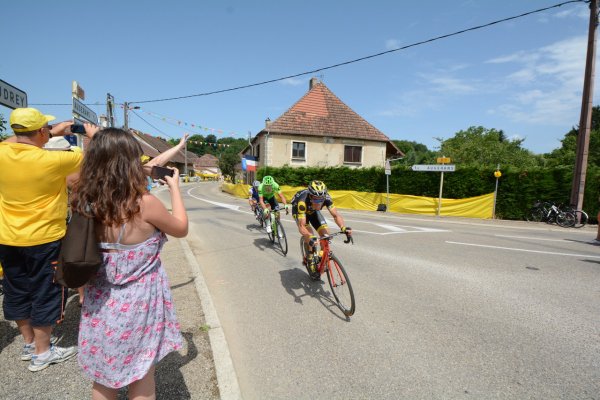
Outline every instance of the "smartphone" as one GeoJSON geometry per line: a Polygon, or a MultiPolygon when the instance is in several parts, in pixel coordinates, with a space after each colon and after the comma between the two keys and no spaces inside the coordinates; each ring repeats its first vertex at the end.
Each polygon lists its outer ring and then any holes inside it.
{"type": "Polygon", "coordinates": [[[85,134],[86,132],[84,126],[85,125],[77,124],[73,124],[72,126],[71,124],[70,130],[72,133],[85,134]]]}
{"type": "Polygon", "coordinates": [[[165,180],[163,179],[167,176],[173,177],[174,173],[174,171],[175,170],[164,167],[157,166],[153,166],[151,170],[151,178],[154,179],[160,179],[165,180]]]}

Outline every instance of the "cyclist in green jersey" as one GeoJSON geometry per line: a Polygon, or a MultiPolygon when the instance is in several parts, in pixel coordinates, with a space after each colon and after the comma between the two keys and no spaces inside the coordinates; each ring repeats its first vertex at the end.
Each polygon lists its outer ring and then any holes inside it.
{"type": "Polygon", "coordinates": [[[280,189],[279,185],[275,181],[272,176],[265,176],[258,188],[259,200],[260,205],[264,211],[264,217],[266,222],[266,229],[269,234],[271,231],[271,227],[268,221],[270,211],[279,211],[279,204],[275,198],[276,193],[278,195],[285,207],[286,212],[288,208],[286,199],[280,189]]]}

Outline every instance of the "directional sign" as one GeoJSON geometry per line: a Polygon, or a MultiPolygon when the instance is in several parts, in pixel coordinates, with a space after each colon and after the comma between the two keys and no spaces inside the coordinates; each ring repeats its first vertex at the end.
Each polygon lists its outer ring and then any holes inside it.
{"type": "Polygon", "coordinates": [[[73,97],[73,111],[74,117],[82,119],[87,121],[93,124],[98,125],[98,118],[95,112],[93,111],[80,101],[73,97]]]}
{"type": "Polygon", "coordinates": [[[412,168],[413,171],[437,172],[454,172],[455,170],[455,165],[451,164],[452,165],[413,165],[412,168]]]}
{"type": "Polygon", "coordinates": [[[0,80],[0,104],[4,105],[11,109],[20,108],[27,108],[27,94],[21,90],[9,84],[2,80],[0,80]]]}

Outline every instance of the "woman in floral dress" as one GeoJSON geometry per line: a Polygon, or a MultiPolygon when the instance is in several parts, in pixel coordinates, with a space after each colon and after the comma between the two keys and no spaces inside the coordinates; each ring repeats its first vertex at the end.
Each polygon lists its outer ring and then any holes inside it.
{"type": "Polygon", "coordinates": [[[188,222],[179,187],[177,169],[172,177],[165,178],[171,194],[172,213],[168,212],[163,203],[147,191],[146,180],[140,159],[142,151],[136,139],[128,132],[119,129],[109,128],[98,132],[90,143],[83,164],[73,204],[82,213],[86,213],[86,205],[90,204],[97,226],[97,233],[104,261],[97,274],[86,286],[79,333],[79,363],[85,374],[94,380],[92,399],[116,399],[120,387],[128,386],[129,398],[155,399],[154,366],[167,354],[182,348],[182,341],[167,278],[160,261],[160,252],[168,234],[175,237],[184,237],[188,230],[188,222]]]}

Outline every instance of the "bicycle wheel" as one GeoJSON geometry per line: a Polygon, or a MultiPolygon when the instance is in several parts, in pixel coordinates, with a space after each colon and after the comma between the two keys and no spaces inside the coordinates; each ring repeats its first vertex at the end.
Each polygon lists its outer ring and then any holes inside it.
{"type": "Polygon", "coordinates": [[[266,224],[270,224],[271,229],[270,232],[268,230],[267,232],[269,239],[272,242],[270,243],[274,243],[275,242],[276,232],[276,224],[271,223],[271,221],[265,221],[265,224],[267,226],[266,224]]]}
{"type": "Polygon", "coordinates": [[[286,255],[288,251],[288,246],[287,239],[284,228],[283,227],[280,221],[278,220],[276,226],[277,224],[277,237],[278,243],[282,251],[283,255],[286,255]]]}
{"type": "Polygon", "coordinates": [[[264,218],[264,214],[262,209],[259,208],[258,211],[259,209],[258,213],[257,218],[261,228],[265,228],[266,226],[266,222],[264,218]]]}
{"type": "Polygon", "coordinates": [[[576,217],[574,213],[572,212],[561,212],[556,215],[556,222],[559,226],[564,227],[570,227],[574,226],[576,221],[576,217]]]}
{"type": "Polygon", "coordinates": [[[331,290],[338,306],[346,316],[352,316],[355,311],[355,300],[354,295],[350,281],[346,272],[340,261],[335,255],[331,254],[327,267],[326,273],[331,290]]]}
{"type": "Polygon", "coordinates": [[[545,214],[544,210],[539,208],[532,208],[527,216],[527,220],[533,222],[539,222],[543,220],[544,220],[545,214]]]}
{"type": "Polygon", "coordinates": [[[585,211],[579,210],[575,211],[571,211],[575,214],[575,222],[573,226],[572,227],[576,228],[580,228],[586,225],[588,220],[588,215],[585,211]]]}

